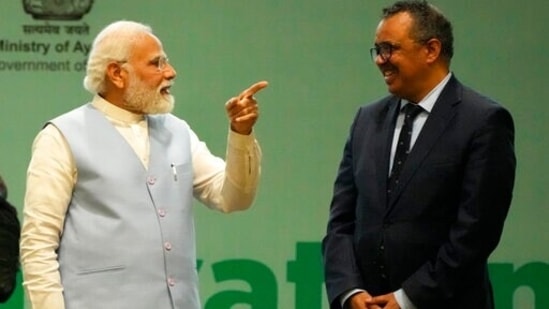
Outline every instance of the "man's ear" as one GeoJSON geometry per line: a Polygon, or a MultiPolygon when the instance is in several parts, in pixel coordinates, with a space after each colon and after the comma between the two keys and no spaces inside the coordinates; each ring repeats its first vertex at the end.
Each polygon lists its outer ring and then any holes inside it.
{"type": "Polygon", "coordinates": [[[117,88],[124,88],[126,85],[127,76],[127,72],[126,71],[122,69],[122,65],[116,62],[112,62],[107,65],[106,74],[107,79],[117,88]]]}
{"type": "Polygon", "coordinates": [[[427,52],[427,56],[426,59],[428,63],[432,63],[438,60],[440,56],[442,46],[441,42],[437,39],[436,38],[432,38],[425,43],[425,47],[427,52]]]}

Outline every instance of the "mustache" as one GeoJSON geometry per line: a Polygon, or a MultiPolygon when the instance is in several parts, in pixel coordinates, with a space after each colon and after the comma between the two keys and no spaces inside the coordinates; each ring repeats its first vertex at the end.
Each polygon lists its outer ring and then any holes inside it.
{"type": "Polygon", "coordinates": [[[385,62],[387,63],[384,63],[380,65],[379,64],[379,68],[381,71],[390,70],[394,70],[397,68],[394,65],[389,62],[385,62]]]}
{"type": "Polygon", "coordinates": [[[175,82],[173,81],[170,81],[166,82],[162,84],[158,87],[159,89],[170,88],[173,86],[174,86],[175,82]]]}

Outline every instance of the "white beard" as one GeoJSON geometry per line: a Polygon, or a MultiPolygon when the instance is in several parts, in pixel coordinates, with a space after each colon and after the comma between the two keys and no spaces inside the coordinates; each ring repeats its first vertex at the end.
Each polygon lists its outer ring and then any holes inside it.
{"type": "Polygon", "coordinates": [[[124,96],[124,100],[128,109],[132,111],[139,112],[145,114],[156,114],[169,113],[173,110],[174,104],[174,97],[170,94],[162,94],[160,90],[168,85],[162,85],[155,89],[152,89],[141,80],[132,74],[130,78],[128,88],[124,96]]]}

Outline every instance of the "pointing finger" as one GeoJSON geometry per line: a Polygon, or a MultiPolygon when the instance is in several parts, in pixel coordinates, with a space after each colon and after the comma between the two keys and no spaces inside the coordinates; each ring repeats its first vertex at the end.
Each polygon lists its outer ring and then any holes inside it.
{"type": "Polygon", "coordinates": [[[268,82],[266,81],[261,81],[254,84],[240,94],[239,99],[245,98],[249,98],[256,94],[259,91],[267,87],[268,86],[268,82]]]}

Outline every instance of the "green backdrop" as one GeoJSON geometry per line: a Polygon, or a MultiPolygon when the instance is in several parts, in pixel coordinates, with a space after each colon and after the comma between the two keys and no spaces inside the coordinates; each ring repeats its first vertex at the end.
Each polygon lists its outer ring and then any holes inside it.
{"type": "MultiPolygon", "coordinates": [[[[368,53],[382,7],[391,3],[383,0],[230,0],[93,1],[89,11],[77,20],[58,20],[59,15],[71,16],[62,6],[73,1],[2,0],[0,6],[0,173],[9,186],[9,200],[22,210],[26,173],[33,138],[44,122],[89,100],[91,96],[81,87],[87,49],[96,33],[106,24],[117,19],[132,19],[150,24],[161,39],[179,77],[172,91],[176,98],[175,114],[187,120],[215,154],[224,155],[227,126],[223,103],[256,80],[268,80],[271,85],[260,94],[261,118],[255,129],[264,153],[261,187],[254,207],[250,211],[229,215],[213,212],[198,204],[196,214],[201,295],[204,307],[210,309],[328,308],[323,285],[319,249],[327,218],[332,185],[350,123],[358,106],[386,95],[386,88],[368,53]],[[35,19],[23,9],[26,2],[47,15],[59,14],[50,20],[35,19]],[[56,10],[47,11],[48,1],[56,10]]],[[[547,72],[548,64],[548,2],[544,0],[518,1],[439,0],[434,2],[452,20],[455,31],[455,55],[451,69],[461,81],[499,101],[513,113],[516,124],[517,176],[513,202],[500,245],[490,259],[498,308],[549,308],[549,252],[547,176],[548,139],[542,136],[549,129],[547,72]]],[[[5,308],[24,308],[23,291],[19,288],[5,308]]]]}

